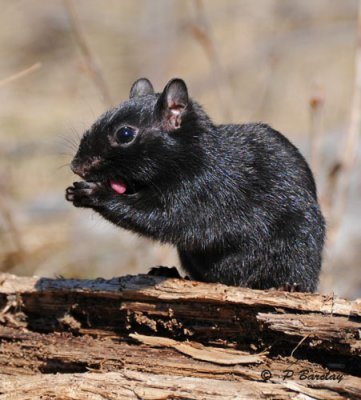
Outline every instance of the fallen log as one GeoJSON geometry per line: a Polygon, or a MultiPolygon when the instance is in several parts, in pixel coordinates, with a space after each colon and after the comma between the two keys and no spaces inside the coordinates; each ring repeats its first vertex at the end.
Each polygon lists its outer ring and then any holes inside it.
{"type": "Polygon", "coordinates": [[[254,290],[144,275],[108,279],[78,280],[39,278],[23,278],[0,273],[0,399],[67,398],[71,399],[166,398],[239,399],[258,398],[281,399],[328,399],[361,398],[361,300],[351,301],[314,294],[254,290]]]}

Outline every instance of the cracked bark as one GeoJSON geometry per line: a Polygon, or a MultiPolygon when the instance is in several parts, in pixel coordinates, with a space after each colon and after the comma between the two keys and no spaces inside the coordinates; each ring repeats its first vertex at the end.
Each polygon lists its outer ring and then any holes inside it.
{"type": "Polygon", "coordinates": [[[361,398],[361,300],[351,301],[313,294],[255,290],[143,275],[122,277],[109,280],[76,280],[18,277],[0,273],[0,399],[70,398],[75,399],[197,398],[208,399],[258,398],[281,399],[301,398],[328,399],[361,398]]]}

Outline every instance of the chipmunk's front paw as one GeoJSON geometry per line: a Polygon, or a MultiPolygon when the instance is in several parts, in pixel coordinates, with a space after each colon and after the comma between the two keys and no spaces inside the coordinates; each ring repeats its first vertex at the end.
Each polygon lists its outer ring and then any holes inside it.
{"type": "Polygon", "coordinates": [[[99,205],[99,194],[100,188],[98,184],[94,182],[88,182],[82,181],[80,182],[74,182],[73,186],[67,187],[65,196],[66,200],[72,202],[75,207],[91,207],[99,205]]]}

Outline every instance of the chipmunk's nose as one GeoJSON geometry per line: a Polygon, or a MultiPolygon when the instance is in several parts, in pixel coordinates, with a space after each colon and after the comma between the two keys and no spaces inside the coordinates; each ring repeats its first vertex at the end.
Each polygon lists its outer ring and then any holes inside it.
{"type": "Polygon", "coordinates": [[[84,180],[89,172],[89,169],[87,165],[77,163],[77,162],[73,160],[70,165],[71,170],[77,175],[81,177],[84,180]]]}
{"type": "Polygon", "coordinates": [[[101,159],[97,158],[89,158],[85,161],[79,160],[76,156],[71,163],[70,167],[72,171],[83,179],[85,180],[87,179],[98,170],[101,165],[101,159]]]}

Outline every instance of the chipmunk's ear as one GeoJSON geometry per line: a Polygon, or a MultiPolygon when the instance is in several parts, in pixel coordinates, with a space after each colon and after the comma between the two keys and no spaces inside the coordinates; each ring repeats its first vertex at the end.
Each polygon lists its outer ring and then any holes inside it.
{"type": "Polygon", "coordinates": [[[156,111],[166,129],[171,130],[175,130],[180,128],[184,112],[189,102],[188,92],[187,87],[184,81],[180,79],[176,78],[169,81],[165,87],[158,100],[156,106],[156,111]]]}
{"type": "Polygon", "coordinates": [[[146,78],[140,78],[134,82],[130,90],[130,93],[129,97],[130,99],[135,97],[146,96],[144,95],[154,94],[154,90],[152,85],[150,81],[146,78]]]}

